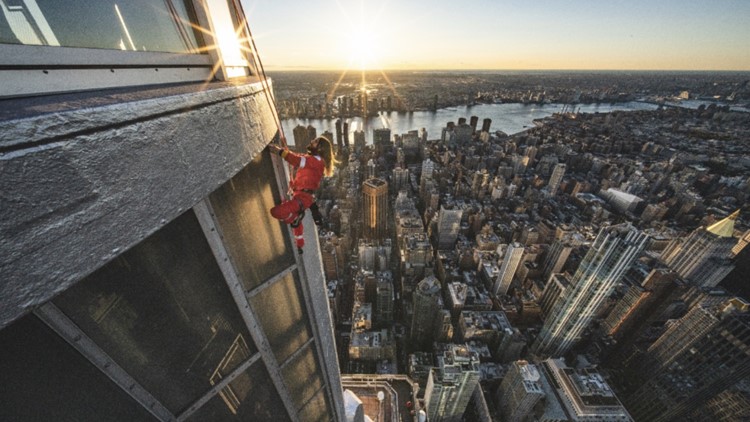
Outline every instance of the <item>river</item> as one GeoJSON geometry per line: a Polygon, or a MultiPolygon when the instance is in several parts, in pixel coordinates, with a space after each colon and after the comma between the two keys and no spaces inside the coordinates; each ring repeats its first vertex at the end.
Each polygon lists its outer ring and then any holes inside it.
{"type": "MultiPolygon", "coordinates": [[[[501,131],[507,134],[515,134],[533,126],[533,120],[547,117],[563,110],[564,104],[546,104],[542,105],[532,104],[506,103],[508,104],[487,104],[453,107],[433,111],[418,111],[409,113],[383,112],[377,116],[368,118],[365,132],[368,145],[372,143],[372,130],[379,128],[390,128],[392,135],[405,133],[411,130],[425,128],[428,134],[428,139],[438,139],[449,121],[457,123],[459,118],[464,117],[469,122],[471,116],[476,116],[480,119],[477,126],[481,129],[484,118],[492,119],[490,132],[501,131]]],[[[615,104],[589,104],[567,105],[570,111],[575,106],[575,110],[584,113],[605,113],[618,110],[655,110],[657,105],[635,101],[615,104]]],[[[298,125],[306,126],[311,125],[316,128],[318,134],[328,131],[335,134],[335,119],[304,119],[292,118],[282,120],[282,125],[289,142],[293,144],[293,129],[298,125]]],[[[363,129],[363,118],[348,118],[350,137],[350,143],[353,142],[353,131],[363,129]]]]}

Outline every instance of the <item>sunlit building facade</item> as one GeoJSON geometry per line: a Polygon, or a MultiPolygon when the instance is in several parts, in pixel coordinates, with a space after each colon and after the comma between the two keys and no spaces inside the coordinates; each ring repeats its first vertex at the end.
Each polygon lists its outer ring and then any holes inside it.
{"type": "MultiPolygon", "coordinates": [[[[32,0],[0,12],[0,98],[0,163],[3,185],[0,263],[0,367],[5,381],[0,388],[0,420],[82,420],[174,421],[282,420],[326,421],[343,419],[342,391],[317,237],[307,232],[304,256],[293,251],[288,227],[270,217],[268,210],[281,200],[288,181],[283,163],[264,149],[278,134],[268,82],[257,72],[240,3],[214,1],[148,2],[148,8],[128,3],[38,3],[32,0]]],[[[315,226],[308,215],[305,225],[315,226]]]]}
{"type": "Polygon", "coordinates": [[[600,307],[610,295],[615,285],[643,250],[649,237],[627,223],[601,229],[597,237],[572,278],[570,285],[555,302],[550,312],[546,314],[543,326],[534,346],[537,354],[549,356],[560,356],[565,353],[574,345],[593,319],[600,307]]]}
{"type": "Polygon", "coordinates": [[[388,183],[382,179],[376,178],[370,178],[364,182],[362,189],[363,195],[363,234],[365,238],[375,240],[387,238],[388,232],[388,183]]]}

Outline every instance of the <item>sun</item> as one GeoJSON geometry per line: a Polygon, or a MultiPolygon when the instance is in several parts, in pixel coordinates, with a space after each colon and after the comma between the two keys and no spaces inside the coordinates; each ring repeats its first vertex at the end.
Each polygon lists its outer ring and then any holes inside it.
{"type": "Polygon", "coordinates": [[[377,32],[365,27],[354,28],[348,36],[348,53],[350,60],[350,67],[362,70],[369,70],[379,68],[380,64],[382,44],[377,32]]]}

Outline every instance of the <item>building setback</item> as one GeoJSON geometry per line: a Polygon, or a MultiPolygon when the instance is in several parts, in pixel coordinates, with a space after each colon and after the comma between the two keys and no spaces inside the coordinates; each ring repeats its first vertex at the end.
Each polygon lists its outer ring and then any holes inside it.
{"type": "Polygon", "coordinates": [[[449,349],[437,358],[438,366],[430,370],[425,391],[425,407],[429,422],[457,422],[461,420],[473,393],[479,382],[480,375],[479,368],[479,358],[476,354],[471,352],[467,346],[457,345],[450,345],[449,349]]]}

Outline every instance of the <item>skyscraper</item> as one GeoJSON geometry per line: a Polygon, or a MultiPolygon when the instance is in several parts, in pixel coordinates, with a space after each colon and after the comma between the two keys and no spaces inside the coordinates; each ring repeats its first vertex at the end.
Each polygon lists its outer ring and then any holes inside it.
{"type": "Polygon", "coordinates": [[[549,358],[538,364],[541,373],[549,382],[549,389],[545,399],[549,402],[558,401],[564,410],[564,415],[555,416],[547,420],[586,421],[632,422],[633,419],[603,377],[596,369],[591,367],[577,368],[569,368],[562,359],[549,358]],[[555,399],[549,396],[554,393],[555,399]]]}
{"type": "Polygon", "coordinates": [[[498,402],[503,415],[503,421],[512,422],[520,422],[526,419],[537,402],[545,396],[540,380],[541,376],[536,366],[525,361],[515,361],[510,365],[508,370],[500,385],[498,392],[498,402]]]}
{"type": "Polygon", "coordinates": [[[560,356],[576,343],[595,315],[596,311],[610,294],[616,283],[643,250],[648,237],[628,223],[602,228],[591,247],[579,266],[571,281],[571,285],[555,303],[550,313],[546,315],[542,329],[535,343],[534,348],[538,354],[549,356],[560,356]]]}
{"type": "Polygon", "coordinates": [[[436,327],[439,313],[443,308],[443,304],[440,281],[435,277],[431,275],[418,283],[413,295],[413,312],[411,324],[411,336],[412,344],[415,349],[427,349],[434,339],[438,327],[436,327]]]}
{"type": "Polygon", "coordinates": [[[437,221],[437,241],[439,250],[445,250],[453,248],[457,239],[459,233],[463,210],[460,208],[448,205],[441,205],[437,221]]]}
{"type": "Polygon", "coordinates": [[[684,420],[687,414],[750,375],[750,305],[742,299],[735,298],[718,305],[696,305],[682,318],[670,327],[648,350],[644,357],[628,370],[635,372],[636,390],[623,396],[623,400],[629,410],[637,420],[647,420],[656,422],[684,420]]]}
{"type": "Polygon", "coordinates": [[[493,286],[492,292],[497,296],[502,295],[506,295],[509,289],[522,258],[524,250],[524,246],[517,242],[507,245],[501,245],[498,249],[498,253],[501,248],[505,247],[505,252],[499,272],[498,276],[493,286]]]}
{"type": "Polygon", "coordinates": [[[391,130],[388,128],[379,128],[373,130],[373,145],[378,152],[382,152],[386,147],[392,145],[391,138],[391,130]]]}
{"type": "Polygon", "coordinates": [[[542,271],[544,280],[549,279],[550,275],[554,273],[559,273],[563,268],[572,250],[572,246],[561,240],[555,240],[550,247],[546,255],[542,271]]]}
{"type": "Polygon", "coordinates": [[[566,171],[566,164],[560,163],[556,164],[553,170],[548,183],[548,189],[550,196],[555,196],[562,180],[566,171]]]}
{"type": "Polygon", "coordinates": [[[480,129],[484,132],[488,132],[490,131],[491,123],[491,119],[487,118],[483,119],[482,129],[480,129]]]}
{"type": "Polygon", "coordinates": [[[478,385],[480,376],[479,367],[479,357],[466,346],[460,345],[450,345],[447,351],[437,357],[438,366],[430,370],[425,391],[425,403],[428,419],[433,422],[457,422],[461,420],[471,397],[478,385]]]}
{"type": "Polygon", "coordinates": [[[388,326],[393,323],[394,313],[394,293],[393,278],[391,272],[381,272],[377,274],[376,296],[375,307],[375,322],[381,326],[388,326]]]}
{"type": "Polygon", "coordinates": [[[364,182],[362,190],[363,194],[363,234],[365,238],[374,240],[387,238],[388,233],[387,217],[388,213],[388,185],[386,181],[376,178],[371,178],[364,182]]]}
{"type": "MultiPolygon", "coordinates": [[[[2,154],[3,197],[0,247],[0,368],[4,385],[0,390],[0,420],[344,420],[342,390],[318,247],[313,232],[308,233],[304,257],[294,252],[288,227],[269,216],[269,208],[281,200],[280,186],[288,185],[280,159],[264,150],[278,133],[268,86],[255,66],[246,29],[234,23],[246,21],[234,2],[201,2],[202,10],[192,11],[193,2],[182,2],[176,8],[150,1],[148,12],[127,14],[130,28],[141,28],[137,47],[125,52],[92,34],[92,24],[107,29],[96,34],[118,34],[96,6],[72,7],[40,3],[32,14],[36,24],[63,35],[61,45],[2,45],[5,71],[15,72],[10,85],[6,74],[0,86],[5,108],[19,113],[3,115],[3,149],[12,144],[13,154],[2,154]],[[56,76],[41,84],[36,75],[54,62],[56,76]],[[217,30],[235,38],[212,47],[217,30]],[[28,106],[44,102],[45,112],[28,106]],[[76,44],[82,40],[102,44],[94,46],[76,44]],[[44,15],[57,20],[43,25],[44,15]]],[[[5,23],[1,44],[13,38],[5,23]]],[[[309,215],[304,224],[314,227],[309,215]]]]}
{"type": "Polygon", "coordinates": [[[737,240],[734,236],[734,224],[739,214],[739,210],[729,216],[705,228],[701,227],[692,232],[688,237],[674,240],[662,253],[662,259],[675,271],[685,279],[697,285],[709,287],[714,287],[734,268],[730,260],[732,248],[736,246],[737,240]]]}

